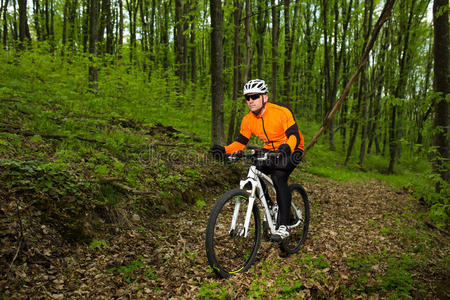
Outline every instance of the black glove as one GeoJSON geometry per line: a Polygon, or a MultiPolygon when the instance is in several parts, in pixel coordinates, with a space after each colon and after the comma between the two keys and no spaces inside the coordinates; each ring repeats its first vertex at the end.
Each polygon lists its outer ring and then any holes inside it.
{"type": "Polygon", "coordinates": [[[213,156],[214,159],[221,161],[223,161],[225,157],[225,149],[223,146],[219,145],[213,145],[210,150],[210,152],[213,156]]]}
{"type": "Polygon", "coordinates": [[[274,151],[275,156],[272,160],[274,167],[282,169],[287,167],[289,159],[291,152],[290,146],[287,144],[283,144],[278,147],[278,150],[274,151]]]}
{"type": "Polygon", "coordinates": [[[289,155],[291,152],[290,146],[287,144],[283,144],[279,146],[278,151],[286,155],[289,155]]]}

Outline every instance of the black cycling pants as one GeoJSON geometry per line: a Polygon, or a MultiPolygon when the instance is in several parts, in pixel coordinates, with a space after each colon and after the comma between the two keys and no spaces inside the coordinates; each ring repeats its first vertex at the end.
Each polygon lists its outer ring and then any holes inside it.
{"type": "MultiPolygon", "coordinates": [[[[300,161],[302,152],[299,149],[293,152],[296,154],[296,159],[290,159],[286,167],[282,168],[263,166],[256,168],[266,174],[271,175],[272,180],[276,191],[277,197],[277,201],[279,209],[279,225],[289,225],[290,214],[290,210],[292,197],[288,184],[288,178],[300,161]]],[[[265,190],[263,181],[261,181],[263,185],[263,190],[265,190]]]]}

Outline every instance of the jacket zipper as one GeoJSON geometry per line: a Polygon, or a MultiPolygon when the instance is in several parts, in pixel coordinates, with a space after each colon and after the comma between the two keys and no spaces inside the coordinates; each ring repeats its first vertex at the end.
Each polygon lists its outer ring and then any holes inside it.
{"type": "Polygon", "coordinates": [[[264,124],[264,120],[262,116],[261,118],[262,120],[262,124],[263,130],[267,139],[268,143],[272,143],[273,150],[276,150],[274,146],[273,141],[270,141],[266,132],[264,124]]]}

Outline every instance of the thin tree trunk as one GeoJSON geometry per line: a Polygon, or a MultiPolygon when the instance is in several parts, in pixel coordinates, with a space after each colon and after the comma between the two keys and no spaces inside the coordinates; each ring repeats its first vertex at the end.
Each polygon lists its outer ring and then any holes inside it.
{"type": "Polygon", "coordinates": [[[76,26],[75,21],[76,23],[77,9],[77,0],[73,0],[70,2],[69,11],[69,20],[68,18],[69,24],[68,41],[70,49],[73,56],[75,53],[75,32],[76,26]]]}
{"type": "Polygon", "coordinates": [[[227,143],[231,143],[234,137],[235,125],[236,121],[238,92],[241,89],[239,80],[240,68],[239,69],[240,61],[240,55],[239,51],[240,41],[240,23],[242,8],[242,6],[239,0],[234,0],[234,10],[233,14],[234,22],[234,28],[233,51],[233,81],[232,102],[232,106],[228,131],[227,139],[227,143]]]}
{"type": "MultiPolygon", "coordinates": [[[[403,46],[399,63],[399,78],[393,96],[397,99],[404,98],[405,93],[405,89],[407,81],[407,77],[409,72],[409,51],[408,49],[409,45],[410,33],[412,25],[414,14],[414,6],[415,2],[413,0],[411,4],[408,21],[404,30],[405,36],[403,46]]],[[[390,174],[394,174],[394,168],[397,156],[399,152],[399,146],[398,142],[399,138],[397,130],[398,105],[394,102],[392,105],[391,121],[391,125],[389,129],[389,149],[390,159],[388,168],[387,172],[390,174]]]]}
{"type": "Polygon", "coordinates": [[[90,27],[89,50],[90,57],[89,74],[89,87],[96,93],[98,89],[98,69],[96,61],[97,53],[98,28],[99,3],[99,0],[90,0],[90,27]]]}
{"type": "Polygon", "coordinates": [[[271,43],[272,47],[272,80],[271,87],[272,97],[272,101],[277,101],[277,87],[278,65],[278,52],[279,30],[279,24],[280,12],[278,6],[277,0],[271,0],[272,8],[271,7],[272,13],[272,39],[271,43]]]}
{"type": "Polygon", "coordinates": [[[67,40],[67,27],[68,11],[69,1],[71,0],[65,0],[64,4],[63,17],[62,39],[62,43],[61,56],[65,56],[65,51],[67,40]]]}
{"type": "MultiPolygon", "coordinates": [[[[251,60],[251,47],[250,24],[250,7],[251,3],[250,0],[246,0],[246,5],[245,10],[246,14],[245,21],[245,40],[246,46],[245,65],[244,69],[243,80],[244,82],[248,82],[250,74],[251,60]]],[[[240,106],[238,114],[238,119],[242,119],[244,112],[244,106],[240,106]]],[[[239,123],[237,121],[235,128],[234,134],[235,136],[239,133],[240,129],[239,123]]]]}
{"type": "Polygon", "coordinates": [[[225,143],[224,128],[224,88],[223,65],[223,47],[222,43],[223,33],[223,14],[221,0],[210,0],[211,18],[211,25],[212,29],[211,36],[211,94],[212,116],[211,117],[212,122],[211,131],[211,143],[223,145],[225,143]]]}
{"type": "Polygon", "coordinates": [[[30,40],[30,35],[28,27],[27,16],[27,0],[18,0],[19,8],[19,38],[20,42],[19,45],[19,49],[24,50],[26,45],[30,40]]]}
{"type": "Polygon", "coordinates": [[[292,82],[291,75],[292,57],[293,43],[295,34],[295,30],[297,23],[297,18],[298,8],[297,1],[295,1],[294,6],[294,14],[292,22],[292,26],[290,26],[290,0],[284,0],[284,5],[285,27],[285,51],[284,74],[284,90],[283,95],[286,103],[289,105],[291,100],[291,90],[292,82]]]}
{"type": "Polygon", "coordinates": [[[257,59],[257,77],[262,79],[262,75],[264,48],[264,38],[266,31],[268,20],[268,11],[266,8],[266,1],[260,0],[256,2],[258,6],[257,11],[256,32],[257,33],[256,37],[257,59]]]}
{"type": "Polygon", "coordinates": [[[163,0],[163,20],[161,25],[161,44],[163,48],[163,69],[167,69],[169,64],[168,59],[168,51],[165,51],[167,50],[169,41],[168,36],[169,25],[168,27],[168,5],[167,0],[163,0]]]}
{"type": "MultiPolygon", "coordinates": [[[[357,98],[357,104],[353,108],[353,114],[357,117],[353,119],[351,127],[352,129],[349,142],[345,161],[345,165],[347,165],[350,159],[352,152],[356,139],[358,132],[359,126],[363,119],[361,115],[361,106],[363,102],[365,106],[365,96],[363,92],[364,87],[365,83],[365,70],[361,70],[361,76],[359,82],[359,88],[357,98]]],[[[366,44],[370,36],[369,35],[371,28],[371,18],[373,11],[373,0],[365,0],[364,19],[363,23],[362,30],[367,29],[364,33],[364,41],[366,44]],[[370,4],[367,2],[370,1],[370,4]]],[[[364,127],[362,130],[364,131],[364,127]]],[[[362,50],[365,51],[365,49],[362,50]]]]}
{"type": "MultiPolygon", "coordinates": [[[[433,6],[434,40],[434,91],[438,94],[434,108],[435,115],[434,120],[434,127],[436,131],[434,138],[434,145],[438,148],[433,166],[434,171],[438,173],[443,181],[450,184],[450,171],[448,166],[449,160],[449,141],[448,137],[449,131],[449,115],[448,108],[449,104],[446,100],[450,91],[449,78],[449,43],[450,45],[449,33],[448,10],[449,4],[449,0],[435,0],[433,6]]],[[[438,181],[435,187],[438,194],[444,186],[438,181]]]]}
{"type": "Polygon", "coordinates": [[[123,56],[123,37],[124,27],[123,8],[123,0],[118,0],[119,6],[119,31],[118,50],[118,56],[119,64],[121,63],[123,56]]]}
{"type": "Polygon", "coordinates": [[[105,2],[107,2],[107,4],[105,9],[106,11],[106,49],[105,47],[106,53],[107,53],[111,55],[113,54],[113,43],[114,35],[113,37],[114,20],[112,17],[111,1],[109,0],[105,2]]]}
{"type": "MultiPolygon", "coordinates": [[[[334,73],[331,91],[330,90],[329,97],[330,109],[335,105],[340,69],[343,58],[344,52],[346,48],[346,38],[348,30],[348,25],[350,21],[352,5],[353,1],[350,0],[345,17],[346,18],[342,29],[342,37],[340,49],[338,54],[337,50],[338,38],[338,27],[339,11],[337,1],[335,1],[334,11],[335,11],[334,41],[334,52],[333,50],[335,60],[334,63],[334,73]]],[[[329,137],[329,144],[330,150],[334,151],[336,148],[334,142],[334,136],[335,132],[334,127],[334,120],[332,120],[330,124],[329,137]]],[[[344,139],[343,139],[345,144],[345,137],[344,139]]]]}
{"type": "Polygon", "coordinates": [[[33,0],[33,7],[34,21],[34,25],[36,33],[36,37],[38,41],[42,41],[41,29],[39,17],[40,13],[40,1],[38,0],[33,0]]]}
{"type": "MultiPolygon", "coordinates": [[[[366,151],[367,131],[367,125],[368,127],[367,120],[367,104],[368,98],[367,94],[366,92],[362,100],[362,116],[361,121],[362,119],[361,134],[361,141],[359,159],[359,166],[363,169],[363,163],[366,151]]],[[[370,32],[372,25],[372,20],[374,5],[374,1],[370,0],[370,6],[368,18],[369,18],[368,24],[368,28],[365,34],[365,40],[368,41],[370,32]]],[[[374,80],[373,77],[368,80],[364,80],[365,90],[367,91],[369,86],[371,85],[367,83],[371,80],[374,80]]],[[[368,97],[371,98],[372,98],[372,95],[368,97]]]]}
{"type": "Polygon", "coordinates": [[[324,65],[323,70],[325,79],[324,90],[323,88],[324,94],[323,98],[325,103],[324,104],[325,110],[327,111],[332,108],[328,106],[329,96],[329,90],[331,86],[330,81],[331,83],[330,74],[330,59],[328,41],[329,38],[328,33],[328,24],[327,20],[328,12],[328,5],[327,7],[328,0],[323,0],[322,5],[323,11],[322,9],[323,29],[324,54],[324,65]]]}
{"type": "Polygon", "coordinates": [[[382,40],[383,40],[380,52],[377,56],[379,58],[377,62],[377,67],[375,71],[377,79],[376,90],[377,88],[374,99],[374,109],[373,115],[374,119],[369,126],[369,140],[367,149],[367,153],[370,154],[373,141],[375,140],[376,144],[376,153],[378,154],[380,153],[379,144],[377,141],[378,131],[377,125],[380,114],[381,105],[380,104],[382,95],[383,85],[384,80],[378,79],[384,76],[386,60],[386,54],[388,46],[388,30],[384,30],[383,36],[382,40]]]}
{"type": "Polygon", "coordinates": [[[183,60],[185,56],[185,48],[184,50],[185,43],[184,26],[185,23],[183,9],[183,0],[175,0],[175,38],[174,43],[175,49],[175,62],[176,74],[179,78],[181,82],[185,83],[186,78],[185,73],[185,61],[183,60]]]}
{"type": "Polygon", "coordinates": [[[3,9],[3,40],[2,38],[3,43],[3,47],[6,51],[7,47],[7,37],[8,33],[7,20],[7,16],[8,0],[5,0],[5,3],[3,9]]]}
{"type": "Polygon", "coordinates": [[[196,11],[197,1],[198,0],[190,0],[190,16],[189,20],[190,32],[190,42],[188,47],[189,51],[189,57],[191,69],[190,72],[191,83],[193,84],[194,92],[195,90],[195,85],[197,81],[197,71],[196,40],[196,19],[195,21],[196,14],[193,13],[196,11]]]}
{"type": "MultiPolygon", "coordinates": [[[[83,15],[82,34],[83,51],[85,54],[88,50],[89,30],[90,7],[90,5],[89,0],[84,0],[83,3],[83,15]]],[[[121,0],[119,0],[120,3],[121,0]]]]}

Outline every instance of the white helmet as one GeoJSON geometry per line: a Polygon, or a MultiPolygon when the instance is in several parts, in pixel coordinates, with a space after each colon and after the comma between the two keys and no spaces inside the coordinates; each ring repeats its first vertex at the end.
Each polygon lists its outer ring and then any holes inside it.
{"type": "Polygon", "coordinates": [[[255,80],[251,80],[245,84],[243,91],[243,93],[244,95],[254,93],[264,94],[268,92],[268,89],[266,84],[264,80],[258,79],[253,79],[255,80]]]}

